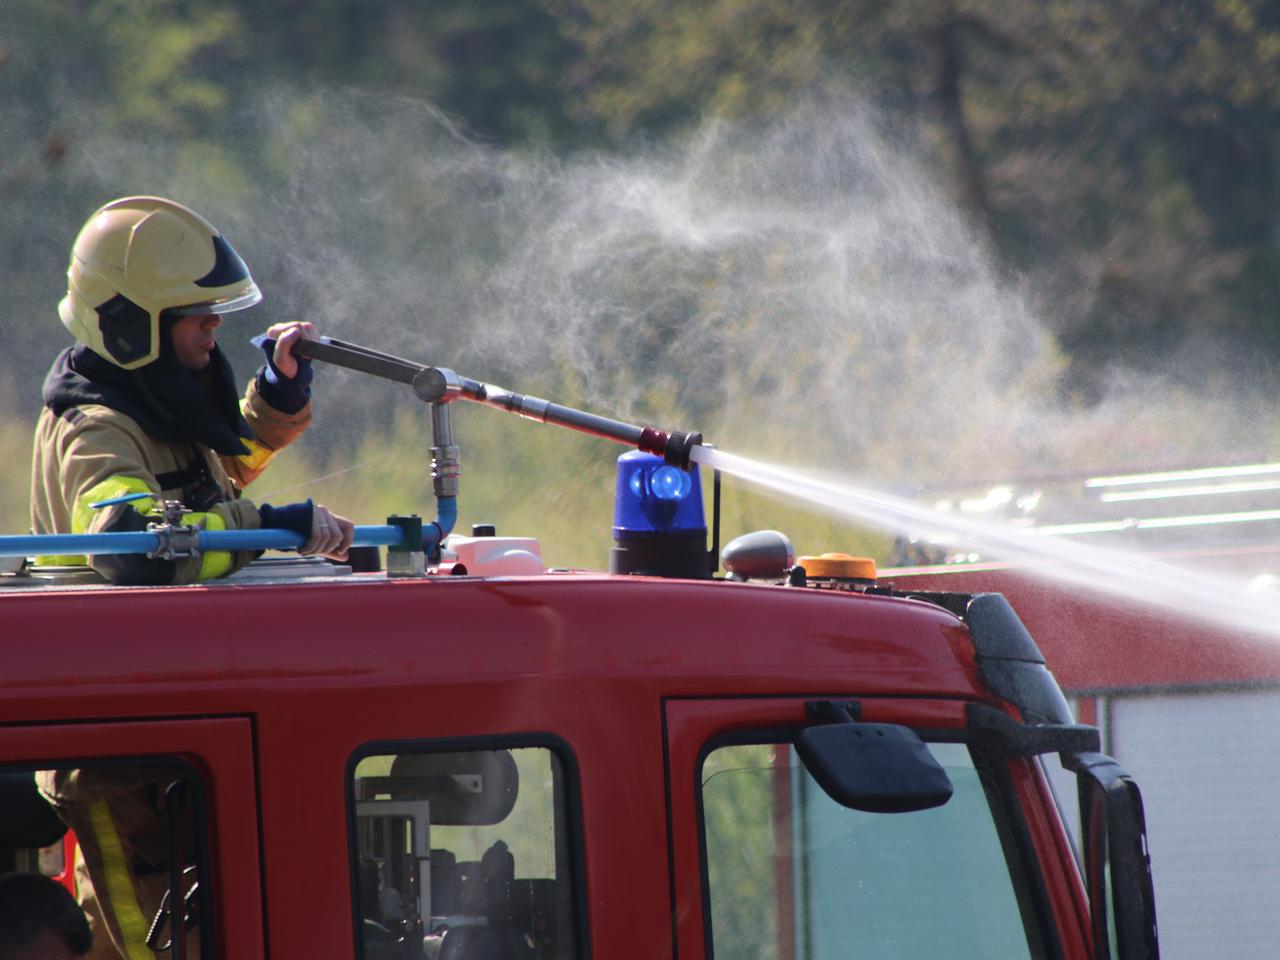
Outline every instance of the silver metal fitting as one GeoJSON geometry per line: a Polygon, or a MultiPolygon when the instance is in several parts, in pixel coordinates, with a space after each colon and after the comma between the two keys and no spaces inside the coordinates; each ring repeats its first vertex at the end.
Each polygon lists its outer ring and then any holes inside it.
{"type": "Polygon", "coordinates": [[[163,523],[168,524],[175,525],[179,524],[182,517],[194,512],[179,500],[162,500],[160,506],[163,523]]]}
{"type": "Polygon", "coordinates": [[[463,393],[463,380],[453,371],[446,368],[427,367],[413,376],[412,387],[416,395],[425,402],[436,404],[446,404],[455,400],[463,393]]]}
{"type": "Polygon", "coordinates": [[[393,578],[422,578],[426,576],[426,554],[422,551],[387,550],[387,576],[393,578]]]}
{"type": "Polygon", "coordinates": [[[431,448],[431,472],[435,497],[457,497],[459,493],[461,471],[460,462],[460,448],[456,445],[431,448]]]}
{"type": "Polygon", "coordinates": [[[460,463],[460,449],[454,442],[450,407],[442,403],[432,403],[431,408],[432,425],[434,444],[430,451],[434,496],[439,497],[458,497],[461,472],[460,463]]]}
{"type": "Polygon", "coordinates": [[[389,548],[387,552],[387,573],[389,577],[425,577],[427,557],[424,549],[423,526],[421,519],[417,514],[412,515],[393,515],[388,518],[388,524],[399,528],[402,533],[402,541],[399,546],[389,548]]]}
{"type": "Polygon", "coordinates": [[[547,400],[529,395],[525,395],[520,398],[518,412],[522,417],[544,423],[547,421],[550,404],[547,400]]]}
{"type": "Polygon", "coordinates": [[[199,526],[189,526],[175,522],[148,523],[147,532],[157,534],[157,547],[146,555],[150,558],[171,561],[199,557],[201,553],[199,542],[199,535],[203,528],[199,526]]]}

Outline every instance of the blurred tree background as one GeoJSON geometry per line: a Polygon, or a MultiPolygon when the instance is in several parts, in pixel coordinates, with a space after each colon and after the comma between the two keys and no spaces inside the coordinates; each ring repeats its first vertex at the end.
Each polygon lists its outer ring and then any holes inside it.
{"type": "MultiPolygon", "coordinates": [[[[7,0],[0,10],[0,287],[6,295],[0,368],[0,527],[25,530],[30,441],[44,369],[67,339],[55,316],[71,240],[97,205],[127,193],[169,194],[203,212],[232,238],[268,297],[249,319],[228,318],[220,339],[245,376],[256,361],[244,339],[273,319],[306,315],[336,335],[613,416],[703,430],[723,448],[861,477],[908,491],[947,480],[1037,469],[1158,467],[1202,457],[1269,456],[1276,429],[1267,403],[1280,350],[1277,113],[1280,108],[1280,7],[1257,0],[1056,0],[1017,6],[986,0],[929,0],[784,3],[755,0],[495,0],[481,4],[275,0],[7,0]]],[[[542,537],[551,563],[601,566],[608,541],[613,446],[467,409],[458,416],[464,455],[463,518],[542,537]]],[[[426,417],[403,392],[326,370],[317,385],[321,422],[257,484],[261,500],[313,496],[365,523],[390,512],[429,511],[426,417]]],[[[764,525],[789,530],[803,551],[884,547],[876,538],[732,488],[726,506],[726,534],[764,525]]]]}

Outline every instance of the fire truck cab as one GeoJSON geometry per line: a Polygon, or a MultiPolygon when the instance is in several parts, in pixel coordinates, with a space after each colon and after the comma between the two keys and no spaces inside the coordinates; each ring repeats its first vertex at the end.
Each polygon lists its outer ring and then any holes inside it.
{"type": "MultiPolygon", "coordinates": [[[[67,821],[79,825],[79,855],[99,900],[110,899],[118,951],[133,960],[155,957],[404,960],[587,960],[594,957],[819,960],[838,957],[1155,958],[1156,926],[1141,800],[1136,784],[1101,750],[1097,729],[1077,724],[1032,638],[1000,594],[900,593],[877,583],[868,564],[844,556],[796,557],[784,536],[768,531],[737,538],[719,555],[718,471],[711,552],[697,467],[717,459],[700,435],[625,424],[338,341],[302,342],[310,355],[408,384],[431,409],[437,520],[363,529],[388,549],[384,573],[315,561],[267,560],[203,586],[116,587],[22,564],[0,579],[0,857],[74,881],[67,821]],[[635,446],[620,458],[610,574],[544,569],[536,540],[495,538],[492,528],[446,539],[457,516],[459,461],[448,409],[460,398],[635,446]],[[1041,759],[1056,755],[1074,774],[1078,845],[1068,830],[1041,759]]],[[[276,548],[281,531],[199,531],[166,505],[163,522],[143,533],[0,538],[7,557],[138,551],[168,559],[178,550],[276,548]]]]}
{"type": "MultiPolygon", "coordinates": [[[[1156,930],[1139,790],[1100,749],[1096,729],[1073,723],[1059,688],[1014,612],[999,594],[900,594],[837,567],[740,582],[549,571],[510,574],[511,549],[460,574],[394,577],[312,561],[262,561],[226,580],[190,587],[121,587],[15,572],[0,583],[0,824],[0,869],[42,870],[73,883],[73,843],[33,786],[43,771],[85,771],[144,790],[168,830],[152,863],[98,837],[118,901],[152,873],[176,896],[124,925],[131,958],[172,954],[175,938],[203,957],[522,958],[654,957],[719,958],[1156,956],[1156,930]],[[1077,774],[1078,852],[1040,762],[1055,753],[1077,774]]],[[[521,541],[522,564],[537,545],[521,541]]]]}

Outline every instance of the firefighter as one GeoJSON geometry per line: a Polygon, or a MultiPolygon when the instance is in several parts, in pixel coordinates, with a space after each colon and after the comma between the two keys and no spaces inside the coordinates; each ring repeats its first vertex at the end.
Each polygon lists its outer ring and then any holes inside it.
{"type": "MultiPolygon", "coordinates": [[[[171,939],[173,908],[168,897],[170,864],[179,857],[184,870],[184,894],[192,894],[199,879],[196,867],[197,825],[189,799],[179,813],[181,850],[172,849],[168,792],[173,783],[187,784],[175,768],[123,764],[115,766],[36,771],[35,780],[42,794],[76,835],[74,870],[77,900],[94,934],[90,960],[152,960],[171,939]]],[[[199,960],[199,920],[184,909],[186,957],[199,960]]]]}
{"type": "MultiPolygon", "coordinates": [[[[61,320],[78,342],[58,355],[43,385],[44,404],[34,438],[31,520],[34,534],[139,531],[161,518],[165,500],[189,510],[177,522],[210,530],[286,527],[307,538],[300,552],[344,559],[355,529],[349,521],[310,501],[275,507],[242,499],[240,491],[260,473],[274,454],[298,437],[311,421],[309,360],[292,355],[298,339],[317,337],[313,324],[296,322],[273,325],[256,341],[266,360],[239,400],[231,369],[214,336],[225,314],[255,305],[262,297],[240,256],[212,225],[182,204],[156,197],[129,197],[111,202],[94,213],[75,240],[69,267],[67,293],[58,306],[61,320]]],[[[168,559],[131,555],[90,556],[90,564],[112,582],[127,584],[187,583],[227,575],[251,560],[252,551],[211,551],[168,559]]]]}
{"type": "MultiPolygon", "coordinates": [[[[273,324],[258,341],[266,360],[241,398],[215,336],[224,315],[256,304],[262,297],[240,256],[212,225],[182,204],[156,197],[127,197],[96,211],[76,237],[69,266],[67,293],[58,306],[61,320],[78,342],[58,356],[45,380],[33,451],[32,526],[34,533],[134,532],[166,517],[184,525],[212,529],[290,528],[307,539],[300,552],[344,558],[355,530],[351,522],[310,501],[279,506],[256,505],[240,495],[276,452],[298,437],[311,421],[309,362],[292,354],[298,340],[317,336],[311,323],[273,324]]],[[[38,787],[79,839],[78,897],[96,932],[93,958],[155,956],[145,939],[157,915],[169,864],[168,817],[160,800],[167,787],[153,768],[95,768],[39,771],[38,787]]],[[[186,583],[224,576],[250,561],[253,551],[209,551],[184,556],[98,555],[88,559],[112,583],[148,585],[186,583]]],[[[84,562],[82,558],[55,558],[53,562],[84,562]]],[[[192,938],[188,958],[199,952],[192,938]]]]}

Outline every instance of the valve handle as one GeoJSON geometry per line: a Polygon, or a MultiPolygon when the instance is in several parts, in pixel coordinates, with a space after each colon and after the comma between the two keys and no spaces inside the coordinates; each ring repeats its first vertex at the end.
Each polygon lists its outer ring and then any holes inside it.
{"type": "Polygon", "coordinates": [[[159,499],[158,495],[148,492],[137,492],[90,503],[89,506],[93,509],[99,509],[118,504],[131,502],[146,498],[150,498],[159,499]]]}

